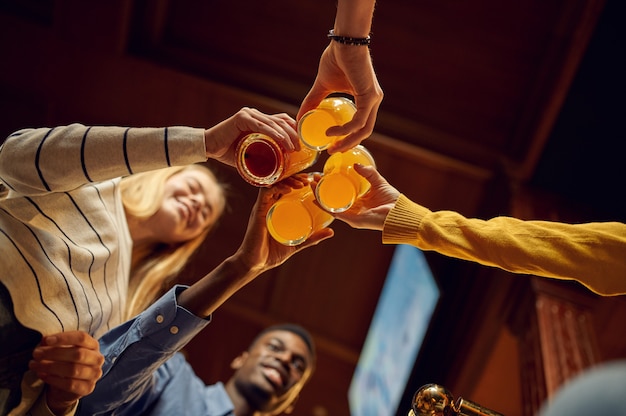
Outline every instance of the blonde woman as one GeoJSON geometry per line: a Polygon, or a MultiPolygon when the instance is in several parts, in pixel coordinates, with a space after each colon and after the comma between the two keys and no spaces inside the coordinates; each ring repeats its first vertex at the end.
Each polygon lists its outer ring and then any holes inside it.
{"type": "Polygon", "coordinates": [[[224,208],[223,189],[213,178],[193,168],[170,172],[161,177],[122,179],[127,176],[174,166],[187,166],[212,158],[234,166],[234,149],[237,139],[247,132],[254,131],[267,134],[282,142],[287,149],[294,149],[298,142],[294,120],[286,114],[267,115],[253,109],[244,108],[228,119],[209,129],[185,127],[151,128],[89,127],[79,124],[60,127],[21,130],[8,137],[0,148],[0,262],[2,290],[0,340],[11,339],[0,344],[0,408],[11,409],[20,396],[19,386],[22,379],[29,388],[23,392],[20,405],[13,414],[23,414],[43,390],[43,382],[25,370],[33,347],[42,335],[71,331],[83,331],[96,338],[151,302],[159,293],[164,281],[173,277],[218,218],[224,208]],[[145,203],[152,197],[140,198],[141,193],[155,192],[162,182],[163,195],[158,206],[145,203]]]}
{"type": "Polygon", "coordinates": [[[173,281],[209,233],[216,225],[226,206],[225,184],[220,183],[212,171],[202,165],[195,164],[184,167],[174,167],[129,176],[123,179],[120,184],[122,198],[133,242],[128,301],[124,320],[131,318],[143,310],[173,285],[173,281]],[[169,223],[179,218],[179,228],[183,229],[174,235],[164,236],[162,231],[164,227],[159,228],[154,226],[155,222],[163,222],[164,212],[174,214],[169,223]],[[169,211],[164,209],[163,204],[170,202],[169,211]],[[155,230],[161,230],[159,235],[155,230]]]}

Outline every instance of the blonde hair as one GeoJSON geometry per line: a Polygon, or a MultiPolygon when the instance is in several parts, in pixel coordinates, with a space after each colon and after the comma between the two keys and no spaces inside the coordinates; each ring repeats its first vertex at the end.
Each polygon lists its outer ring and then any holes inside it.
{"type": "MultiPolygon", "coordinates": [[[[217,221],[198,236],[190,240],[177,244],[156,243],[151,245],[133,248],[126,312],[126,319],[131,318],[145,309],[173,285],[177,277],[193,254],[216,225],[217,221]]],[[[120,186],[123,204],[127,215],[140,219],[146,219],[155,214],[160,207],[166,181],[172,176],[184,170],[197,170],[203,172],[213,179],[219,185],[223,202],[220,213],[224,211],[226,200],[226,186],[218,181],[214,173],[208,168],[202,165],[195,164],[186,166],[172,167],[131,175],[122,179],[120,186]]]]}

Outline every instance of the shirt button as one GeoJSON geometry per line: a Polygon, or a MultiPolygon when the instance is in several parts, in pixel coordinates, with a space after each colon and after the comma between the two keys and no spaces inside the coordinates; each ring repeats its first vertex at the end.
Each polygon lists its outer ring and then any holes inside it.
{"type": "Polygon", "coordinates": [[[172,326],[170,329],[170,333],[174,335],[178,333],[179,332],[179,328],[176,326],[172,326]]]}
{"type": "Polygon", "coordinates": [[[165,320],[164,319],[163,315],[157,315],[156,317],[156,321],[157,323],[161,323],[165,320]]]}

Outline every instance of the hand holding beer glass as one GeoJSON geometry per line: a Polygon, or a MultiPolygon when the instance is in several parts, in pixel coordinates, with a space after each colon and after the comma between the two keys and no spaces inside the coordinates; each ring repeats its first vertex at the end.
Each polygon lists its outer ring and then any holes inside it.
{"type": "Polygon", "coordinates": [[[322,100],[316,109],[309,111],[302,116],[298,123],[298,134],[302,143],[311,148],[319,151],[327,149],[333,143],[347,136],[327,136],[326,132],[330,127],[343,125],[351,121],[356,111],[356,105],[350,100],[343,97],[329,97],[322,100]]]}
{"type": "Polygon", "coordinates": [[[294,188],[288,193],[284,195],[270,207],[266,217],[267,227],[270,234],[274,239],[282,244],[292,246],[298,245],[304,242],[311,234],[328,226],[333,222],[334,217],[316,204],[315,197],[312,189],[310,183],[314,181],[316,173],[309,173],[306,178],[308,183],[303,187],[298,189],[294,188]]]}
{"type": "Polygon", "coordinates": [[[346,152],[336,153],[330,156],[325,163],[322,177],[316,185],[315,190],[315,196],[319,204],[326,210],[332,213],[337,213],[346,211],[353,205],[355,201],[366,193],[370,188],[370,184],[365,178],[355,171],[354,166],[357,163],[366,166],[371,166],[375,167],[375,162],[370,152],[363,145],[358,145],[346,152]]]}

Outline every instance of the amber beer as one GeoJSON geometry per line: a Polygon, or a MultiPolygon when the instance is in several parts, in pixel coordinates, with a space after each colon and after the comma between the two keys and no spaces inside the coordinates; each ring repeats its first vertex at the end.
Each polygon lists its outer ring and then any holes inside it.
{"type": "Polygon", "coordinates": [[[356,112],[356,107],[352,101],[343,97],[330,97],[323,100],[316,109],[309,111],[302,116],[298,123],[298,132],[300,139],[306,146],[319,151],[325,150],[334,142],[346,137],[344,136],[327,136],[326,132],[330,127],[343,125],[352,120],[353,117],[356,112]]]}
{"type": "Polygon", "coordinates": [[[370,183],[363,177],[354,170],[354,164],[357,163],[367,166],[375,166],[375,162],[370,152],[363,145],[358,145],[353,148],[345,152],[335,153],[328,158],[324,165],[323,176],[317,185],[315,191],[315,195],[318,202],[324,209],[330,212],[337,213],[345,211],[351,207],[357,199],[365,194],[370,189],[370,183]]]}
{"type": "Polygon", "coordinates": [[[266,135],[258,133],[252,133],[241,139],[236,148],[236,168],[242,178],[252,185],[259,187],[267,187],[287,177],[299,172],[313,165],[317,160],[319,152],[306,146],[301,146],[300,151],[287,152],[277,141],[266,135]]]}
{"type": "MultiPolygon", "coordinates": [[[[288,193],[282,196],[269,210],[266,217],[266,222],[269,233],[275,240],[284,245],[293,246],[303,243],[312,233],[330,225],[334,219],[332,215],[320,208],[315,202],[315,197],[310,185],[299,189],[293,189],[288,193]]],[[[312,180],[313,174],[309,174],[309,182],[312,180]]]]}

